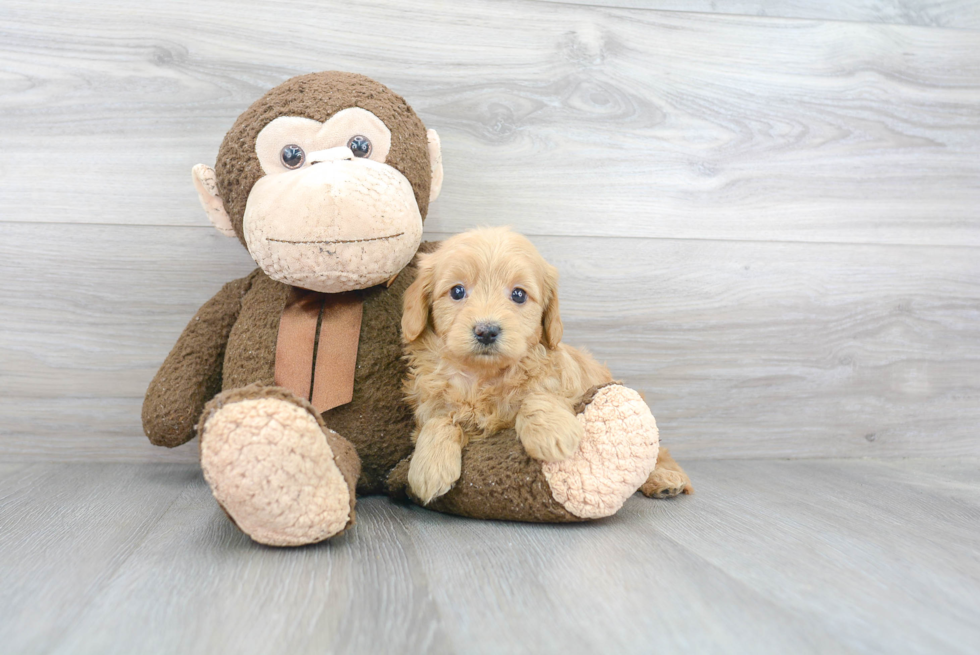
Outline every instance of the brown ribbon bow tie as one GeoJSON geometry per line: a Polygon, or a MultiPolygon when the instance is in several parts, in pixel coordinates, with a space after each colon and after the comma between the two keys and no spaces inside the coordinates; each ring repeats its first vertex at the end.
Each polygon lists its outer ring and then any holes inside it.
{"type": "Polygon", "coordinates": [[[275,383],[310,401],[316,410],[321,413],[352,401],[358,345],[363,311],[363,298],[356,292],[325,294],[294,287],[282,313],[277,340],[275,367],[275,383]]]}

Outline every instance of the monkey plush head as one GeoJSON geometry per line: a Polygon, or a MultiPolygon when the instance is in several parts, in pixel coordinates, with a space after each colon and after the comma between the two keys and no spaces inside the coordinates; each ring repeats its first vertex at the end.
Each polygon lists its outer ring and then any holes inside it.
{"type": "Polygon", "coordinates": [[[421,241],[422,225],[429,203],[438,196],[442,181],[440,142],[435,130],[428,130],[404,99],[383,85],[359,74],[324,72],[294,77],[268,92],[240,116],[221,144],[215,169],[199,164],[192,172],[202,204],[216,228],[224,234],[238,237],[264,272],[277,281],[314,291],[335,293],[374,286],[393,277],[412,259],[421,241]]]}

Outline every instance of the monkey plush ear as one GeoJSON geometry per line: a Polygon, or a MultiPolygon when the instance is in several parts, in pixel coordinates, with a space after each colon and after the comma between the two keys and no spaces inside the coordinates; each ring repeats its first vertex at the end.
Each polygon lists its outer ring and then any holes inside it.
{"type": "Polygon", "coordinates": [[[428,149],[430,161],[431,173],[430,191],[429,202],[435,201],[438,197],[440,193],[443,181],[443,170],[440,138],[435,130],[431,129],[427,130],[428,144],[428,149]]]}
{"type": "Polygon", "coordinates": [[[426,262],[427,257],[420,259],[417,277],[405,292],[402,321],[402,328],[403,338],[406,343],[411,343],[420,337],[428,324],[429,312],[434,274],[432,264],[426,262]]]}
{"type": "Polygon", "coordinates": [[[226,236],[236,236],[232,223],[224,207],[223,202],[218,193],[214,171],[210,166],[199,164],[192,169],[192,174],[195,187],[198,193],[201,204],[215,228],[226,236]]]}

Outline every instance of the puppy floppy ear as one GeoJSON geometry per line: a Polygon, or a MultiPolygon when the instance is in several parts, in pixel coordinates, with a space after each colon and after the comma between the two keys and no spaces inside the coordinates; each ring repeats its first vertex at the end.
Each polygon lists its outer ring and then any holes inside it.
{"type": "Polygon", "coordinates": [[[413,342],[421,336],[427,326],[431,299],[434,274],[434,267],[428,257],[422,256],[419,261],[417,277],[405,292],[403,304],[402,330],[403,340],[407,343],[413,342]]]}
{"type": "Polygon", "coordinates": [[[548,264],[544,280],[544,295],[546,302],[542,317],[542,340],[548,348],[555,349],[560,342],[563,334],[563,324],[560,316],[558,294],[558,270],[548,264]]]}

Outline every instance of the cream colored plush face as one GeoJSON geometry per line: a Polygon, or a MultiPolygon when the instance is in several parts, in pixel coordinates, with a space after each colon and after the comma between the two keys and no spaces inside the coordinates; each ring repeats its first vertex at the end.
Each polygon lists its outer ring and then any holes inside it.
{"type": "Polygon", "coordinates": [[[255,151],[265,174],[252,188],[244,211],[243,230],[248,249],[258,265],[274,280],[311,290],[330,293],[366,288],[390,279],[411,261],[421,241],[422,220],[410,182],[400,172],[384,163],[390,148],[391,133],[382,121],[364,109],[350,108],[339,112],[323,124],[307,118],[285,116],[273,120],[258,134],[255,151]],[[348,145],[355,136],[371,143],[367,156],[356,157],[348,145]],[[291,146],[294,157],[283,159],[283,149],[291,146]]]}

